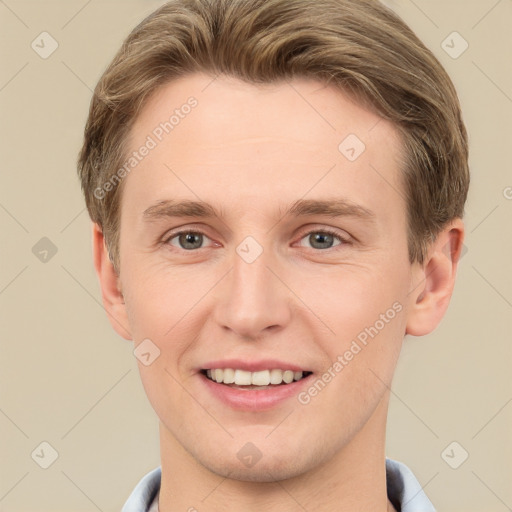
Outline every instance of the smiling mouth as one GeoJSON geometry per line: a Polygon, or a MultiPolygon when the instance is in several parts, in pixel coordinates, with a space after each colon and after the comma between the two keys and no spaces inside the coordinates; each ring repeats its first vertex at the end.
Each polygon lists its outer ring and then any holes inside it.
{"type": "Polygon", "coordinates": [[[309,371],[296,371],[275,369],[252,372],[238,369],[227,368],[225,369],[204,369],[200,372],[207,378],[219,384],[226,385],[233,388],[249,390],[256,389],[266,389],[279,386],[287,385],[302,380],[313,373],[309,371]]]}

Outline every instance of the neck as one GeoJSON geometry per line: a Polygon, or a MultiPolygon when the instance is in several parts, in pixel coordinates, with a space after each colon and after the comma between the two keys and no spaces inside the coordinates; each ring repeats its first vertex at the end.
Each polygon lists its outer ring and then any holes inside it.
{"type": "Polygon", "coordinates": [[[268,512],[293,512],[307,510],[326,512],[334,510],[341,512],[397,512],[387,498],[385,462],[385,429],[389,394],[386,394],[368,421],[358,433],[329,460],[299,475],[285,480],[264,482],[241,481],[218,475],[196,461],[182,446],[164,425],[160,423],[160,437],[162,476],[159,500],[159,512],[197,511],[206,512],[231,512],[241,510],[252,512],[264,510],[268,512]]]}

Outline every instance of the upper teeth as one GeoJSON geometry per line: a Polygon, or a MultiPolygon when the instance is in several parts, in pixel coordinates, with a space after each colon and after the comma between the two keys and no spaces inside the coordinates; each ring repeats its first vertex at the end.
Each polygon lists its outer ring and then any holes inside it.
{"type": "Polygon", "coordinates": [[[251,385],[266,386],[270,384],[281,384],[283,381],[288,384],[295,380],[300,380],[304,374],[301,370],[296,372],[289,370],[284,370],[276,369],[253,372],[236,369],[229,369],[208,369],[206,372],[208,377],[219,383],[242,385],[251,385]]]}

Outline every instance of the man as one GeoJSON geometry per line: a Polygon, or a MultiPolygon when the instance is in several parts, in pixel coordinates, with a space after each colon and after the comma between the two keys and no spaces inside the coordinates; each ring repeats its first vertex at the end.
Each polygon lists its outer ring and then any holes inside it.
{"type": "Polygon", "coordinates": [[[93,226],[94,263],[100,281],[104,305],[115,331],[133,342],[145,391],[160,421],[161,466],[141,479],[122,511],[380,511],[425,512],[435,509],[406,465],[385,457],[385,426],[392,379],[405,334],[420,336],[433,331],[443,317],[452,294],[464,233],[463,210],[469,184],[467,138],[455,89],[440,64],[397,16],[373,0],[174,0],[161,7],[133,30],[95,88],[78,168],[93,226]]]}

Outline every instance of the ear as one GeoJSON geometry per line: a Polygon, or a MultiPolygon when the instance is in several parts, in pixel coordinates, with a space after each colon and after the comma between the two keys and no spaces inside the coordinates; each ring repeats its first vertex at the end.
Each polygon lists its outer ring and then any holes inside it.
{"type": "Polygon", "coordinates": [[[455,219],[440,233],[429,249],[429,253],[423,265],[417,267],[417,271],[413,271],[413,289],[410,293],[411,300],[405,333],[415,336],[423,336],[433,331],[440,322],[446,311],[454,288],[457,268],[463,246],[464,234],[464,225],[461,219],[455,219]]]}
{"type": "Polygon", "coordinates": [[[126,311],[126,307],[120,284],[120,279],[110,259],[102,231],[98,224],[92,222],[92,240],[94,265],[101,287],[103,305],[113,328],[120,336],[127,340],[132,340],[126,311]]]}

